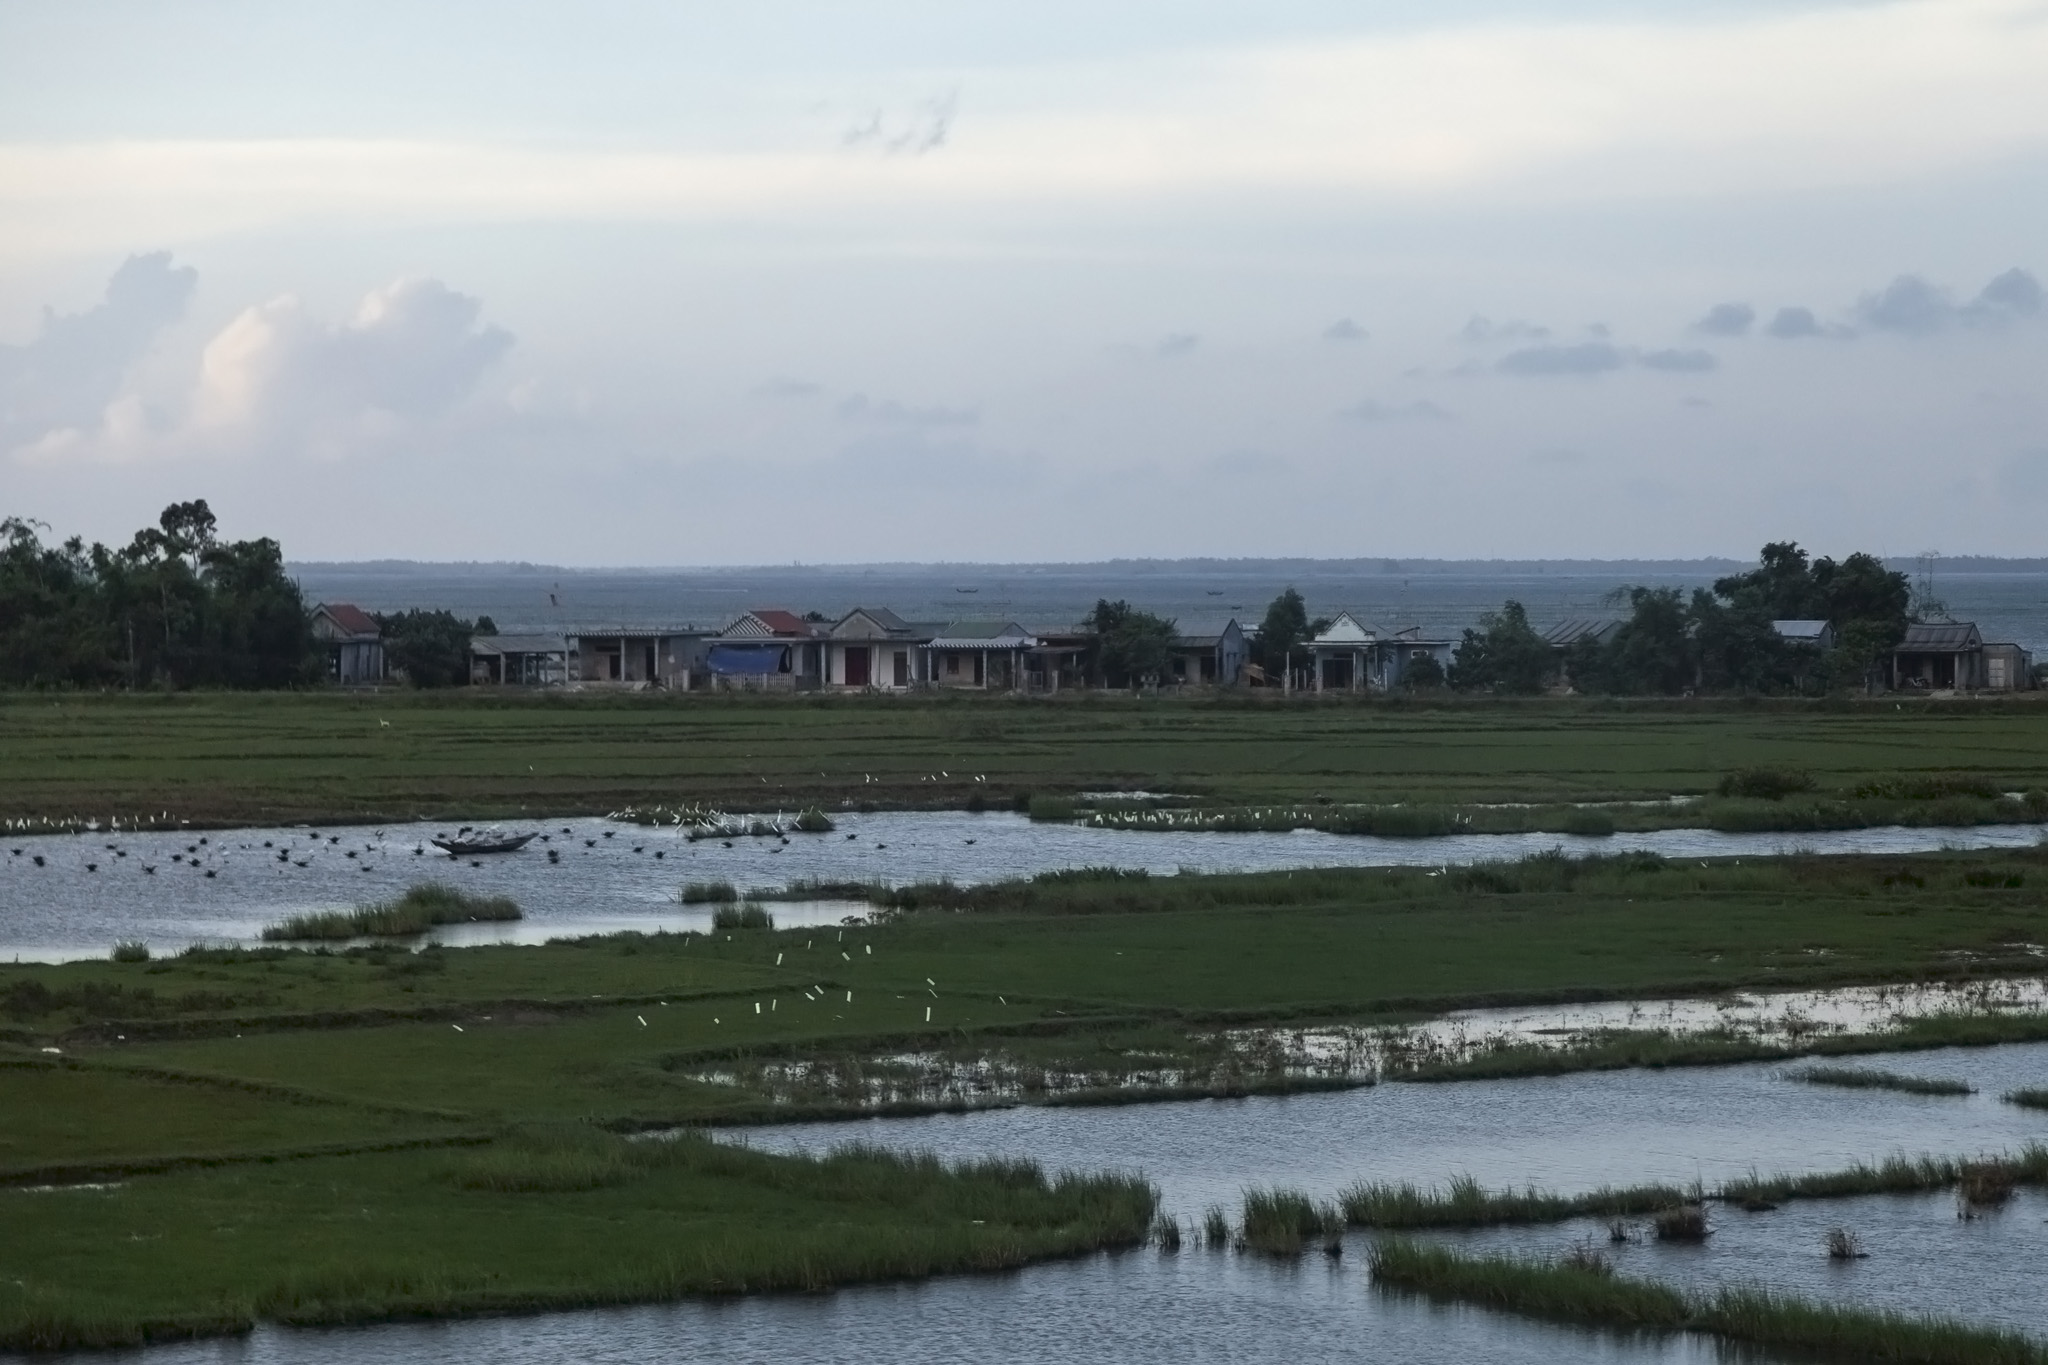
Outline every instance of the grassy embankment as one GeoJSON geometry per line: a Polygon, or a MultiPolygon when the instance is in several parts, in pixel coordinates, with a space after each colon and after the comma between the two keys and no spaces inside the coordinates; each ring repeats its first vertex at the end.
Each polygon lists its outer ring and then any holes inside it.
{"type": "Polygon", "coordinates": [[[473,818],[600,812],[657,801],[785,811],[851,801],[890,806],[1010,805],[1018,796],[1119,788],[1188,793],[1217,808],[1307,802],[1439,805],[1641,799],[1711,793],[1728,770],[1762,764],[1810,773],[1825,794],[1912,775],[1973,772],[2008,792],[2048,786],[2048,707],[2036,696],[1950,703],[1911,699],[1850,703],[1322,700],[1229,694],[1203,698],[1066,697],[1062,699],[536,695],[440,693],[94,696],[15,694],[0,697],[0,817],[101,818],[161,814],[198,823],[473,818]]]}
{"type": "Polygon", "coordinates": [[[1636,1331],[1705,1333],[1744,1345],[1793,1350],[1826,1359],[1921,1365],[2037,1365],[2048,1358],[2048,1349],[2022,1334],[1943,1319],[1811,1302],[1758,1289],[1726,1289],[1707,1294],[1615,1274],[1603,1259],[1584,1252],[1567,1261],[1547,1262],[1512,1257],[1464,1255],[1450,1249],[1393,1238],[1377,1241],[1369,1256],[1375,1284],[1537,1318],[1636,1331]]]}

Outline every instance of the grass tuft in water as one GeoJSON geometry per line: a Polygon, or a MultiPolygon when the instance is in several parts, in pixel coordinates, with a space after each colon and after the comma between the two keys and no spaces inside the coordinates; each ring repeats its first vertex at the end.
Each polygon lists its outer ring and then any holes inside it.
{"type": "Polygon", "coordinates": [[[713,912],[713,928],[719,930],[771,930],[775,927],[772,915],[761,905],[750,902],[741,902],[730,905],[721,905],[713,912]]]}
{"type": "Polygon", "coordinates": [[[334,940],[376,936],[416,936],[440,924],[519,920],[522,916],[519,906],[510,898],[473,896],[437,882],[414,885],[396,900],[340,911],[295,916],[264,928],[261,936],[265,941],[334,940]]]}
{"type": "Polygon", "coordinates": [[[1687,1192],[1671,1186],[1602,1188],[1583,1195],[1563,1196],[1531,1189],[1490,1191],[1468,1174],[1452,1179],[1446,1188],[1423,1188],[1410,1183],[1358,1183],[1338,1196],[1344,1218],[1353,1225],[1392,1228],[1435,1227],[1554,1222],[1581,1217],[1655,1213],[1683,1202],[1687,1192]]]}
{"type": "Polygon", "coordinates": [[[1711,1233],[1704,1206],[1697,1203],[1687,1203],[1668,1208],[1657,1213],[1652,1220],[1652,1229],[1657,1241],[1680,1243],[1702,1243],[1711,1233]]]}
{"type": "Polygon", "coordinates": [[[1309,1240],[1341,1227],[1341,1214],[1337,1209],[1316,1203],[1305,1194],[1295,1190],[1254,1188],[1246,1191],[1243,1197],[1241,1240],[1246,1249],[1276,1256],[1293,1256],[1302,1254],[1309,1240]]]}
{"type": "Polygon", "coordinates": [[[1155,1220],[1152,1230],[1152,1240],[1163,1252],[1178,1252],[1182,1245],[1182,1233],[1179,1221],[1176,1217],[1161,1212],[1155,1220]]]}
{"type": "Polygon", "coordinates": [[[1827,1256],[1832,1260],[1843,1261],[1865,1259],[1868,1255],[1857,1236],[1846,1228],[1836,1227],[1828,1231],[1824,1240],[1827,1256]]]}
{"type": "Polygon", "coordinates": [[[1883,1089],[1928,1096],[1967,1096],[1975,1093],[1975,1089],[1965,1082],[1943,1078],[1924,1077],[1865,1067],[1815,1065],[1783,1073],[1786,1078],[1810,1084],[1855,1089],[1883,1089]]]}
{"type": "Polygon", "coordinates": [[[2048,1109],[2048,1089],[2036,1088],[2022,1088],[2004,1093],[2002,1097],[2005,1102],[2022,1107],[2038,1109],[2048,1109]]]}
{"type": "Polygon", "coordinates": [[[686,882],[678,894],[678,901],[683,904],[709,904],[732,903],[740,899],[740,892],[731,882],[725,881],[686,882]]]}
{"type": "Polygon", "coordinates": [[[1203,1244],[1210,1249],[1224,1249],[1232,1244],[1232,1234],[1226,1210],[1221,1205],[1211,1205],[1205,1211],[1201,1225],[1203,1244]]]}

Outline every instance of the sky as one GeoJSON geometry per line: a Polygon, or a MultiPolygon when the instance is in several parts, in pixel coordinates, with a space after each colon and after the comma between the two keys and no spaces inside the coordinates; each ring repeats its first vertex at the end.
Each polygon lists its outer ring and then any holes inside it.
{"type": "Polygon", "coordinates": [[[1205,556],[1742,557],[1791,537],[1822,553],[2048,554],[2048,0],[1171,2],[579,3],[0,0],[0,513],[117,543],[174,499],[208,498],[228,536],[276,536],[294,560],[396,558],[661,565],[1205,556]]]}

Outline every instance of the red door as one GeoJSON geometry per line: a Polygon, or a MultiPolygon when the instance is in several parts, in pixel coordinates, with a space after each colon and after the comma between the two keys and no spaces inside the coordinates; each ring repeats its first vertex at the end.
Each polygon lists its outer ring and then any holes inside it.
{"type": "Polygon", "coordinates": [[[844,683],[849,686],[868,686],[870,679],[870,650],[866,647],[848,647],[845,652],[844,665],[844,683]]]}

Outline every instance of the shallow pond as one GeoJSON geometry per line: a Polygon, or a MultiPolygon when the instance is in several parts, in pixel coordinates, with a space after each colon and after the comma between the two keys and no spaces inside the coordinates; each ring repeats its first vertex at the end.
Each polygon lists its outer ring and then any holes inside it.
{"type": "MultiPolygon", "coordinates": [[[[1471,835],[1409,840],[1318,833],[1153,833],[1034,823],[1014,813],[891,812],[838,815],[834,834],[687,842],[674,828],[654,829],[592,818],[519,824],[547,835],[516,854],[450,859],[427,841],[457,832],[455,823],[11,836],[0,842],[0,959],[52,960],[105,954],[117,939],[141,939],[163,952],[194,942],[253,942],[263,925],[294,914],[390,898],[421,879],[441,879],[465,891],[514,897],[527,915],[520,923],[445,929],[447,942],[528,941],[588,933],[708,928],[710,908],[678,906],[675,893],[687,881],[729,881],[743,889],[784,886],[795,880],[977,882],[1085,866],[1140,868],[1154,872],[1260,870],[1326,866],[1431,865],[1514,859],[1557,847],[1575,854],[1653,851],[1675,857],[1761,856],[1795,850],[1835,853],[2033,846],[2045,827],[1895,828],[1800,834],[1740,834],[1671,830],[1592,838],[1544,834],[1471,835]]],[[[786,902],[772,907],[779,925],[833,923],[862,906],[786,902]]]]}

